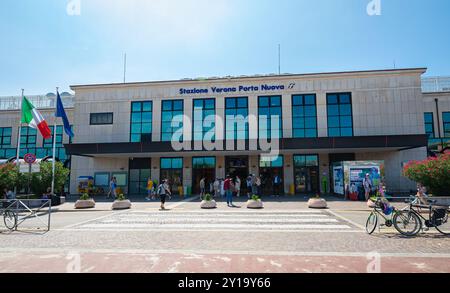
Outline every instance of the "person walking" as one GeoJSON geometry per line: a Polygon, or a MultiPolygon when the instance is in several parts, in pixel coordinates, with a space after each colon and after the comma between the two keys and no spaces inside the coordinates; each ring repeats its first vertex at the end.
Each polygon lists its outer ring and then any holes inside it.
{"type": "Polygon", "coordinates": [[[276,174],[273,180],[273,184],[274,194],[275,197],[279,197],[280,196],[281,182],[282,182],[281,177],[277,174],[276,174]]]}
{"type": "Polygon", "coordinates": [[[147,185],[147,197],[145,198],[147,201],[151,201],[153,198],[154,184],[152,179],[150,178],[148,178],[147,185]]]}
{"type": "Polygon", "coordinates": [[[200,200],[204,200],[203,199],[206,193],[206,188],[205,190],[206,184],[206,179],[203,177],[200,181],[199,185],[200,189],[200,200]]]}
{"type": "Polygon", "coordinates": [[[233,193],[232,195],[233,184],[230,176],[228,175],[225,181],[224,182],[224,188],[226,195],[227,203],[228,207],[234,207],[233,202],[233,193]]]}
{"type": "Polygon", "coordinates": [[[249,175],[246,180],[247,194],[247,195],[249,199],[251,198],[252,188],[252,175],[249,175]]]}
{"type": "Polygon", "coordinates": [[[107,199],[108,199],[112,196],[111,195],[115,196],[114,195],[115,190],[114,192],[115,186],[114,177],[112,177],[109,184],[109,191],[107,195],[107,199]]]}
{"type": "Polygon", "coordinates": [[[214,182],[213,186],[214,192],[214,196],[215,198],[220,197],[220,181],[217,177],[216,180],[214,182]]]}
{"type": "Polygon", "coordinates": [[[169,199],[171,199],[171,193],[167,178],[158,186],[158,188],[157,192],[160,198],[161,202],[161,210],[165,210],[165,205],[167,196],[169,196],[169,199]]]}
{"type": "Polygon", "coordinates": [[[370,197],[370,194],[372,190],[372,182],[370,178],[370,174],[367,173],[363,181],[363,185],[365,192],[365,197],[366,201],[368,201],[370,197]]]}
{"type": "Polygon", "coordinates": [[[261,197],[262,191],[262,181],[260,177],[258,176],[257,175],[255,183],[256,185],[256,195],[260,197],[261,197]]]}
{"type": "Polygon", "coordinates": [[[241,188],[241,180],[238,175],[237,177],[236,175],[235,184],[235,189],[236,195],[239,199],[240,196],[241,188]]]}

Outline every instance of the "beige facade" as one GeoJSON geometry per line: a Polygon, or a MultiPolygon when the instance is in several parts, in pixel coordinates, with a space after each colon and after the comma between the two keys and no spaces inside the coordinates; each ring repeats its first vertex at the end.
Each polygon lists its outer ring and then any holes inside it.
{"type": "MultiPolygon", "coordinates": [[[[130,172],[130,161],[146,158],[151,159],[148,169],[152,179],[159,180],[161,172],[161,158],[172,157],[183,157],[183,186],[192,188],[194,173],[192,157],[207,156],[216,157],[215,177],[223,178],[228,174],[227,157],[247,156],[247,169],[249,174],[259,174],[261,170],[259,159],[262,150],[228,151],[187,151],[175,152],[168,147],[166,151],[160,148],[161,134],[161,113],[163,100],[183,100],[185,119],[192,118],[194,99],[215,98],[216,116],[225,120],[225,99],[232,97],[248,97],[248,114],[258,117],[258,98],[262,96],[281,96],[283,137],[280,152],[284,160],[282,171],[285,192],[289,194],[296,179],[294,155],[317,155],[319,160],[317,170],[319,192],[332,192],[330,171],[331,157],[351,155],[354,160],[382,160],[385,164],[386,185],[390,191],[410,191],[416,185],[402,176],[402,165],[408,161],[425,159],[427,155],[426,144],[402,144],[397,142],[425,134],[424,112],[435,112],[434,98],[439,98],[440,113],[450,111],[450,93],[422,94],[421,78],[426,69],[409,69],[331,73],[271,76],[263,76],[139,83],[72,86],[75,95],[73,108],[68,109],[69,118],[74,127],[75,136],[73,140],[71,166],[71,193],[77,194],[77,178],[81,176],[94,176],[98,173],[111,173],[130,172]],[[351,93],[353,137],[348,138],[328,138],[327,94],[333,93],[351,93]],[[295,138],[293,132],[292,95],[314,94],[316,98],[317,122],[317,137],[306,140],[295,138]],[[130,141],[131,110],[132,102],[152,101],[153,110],[151,141],[144,146],[151,151],[142,151],[144,144],[136,146],[137,152],[123,152],[123,147],[134,147],[130,141]],[[92,113],[113,113],[113,123],[108,125],[90,125],[92,113]],[[329,185],[325,191],[319,182],[326,177],[329,185]],[[192,94],[181,94],[182,89],[199,91],[192,94]],[[215,93],[214,88],[228,89],[215,93]],[[321,146],[308,148],[309,141],[314,146],[321,146]],[[108,151],[102,152],[103,147],[107,147],[108,151]],[[391,144],[395,139],[398,144],[391,144]]],[[[1,116],[1,125],[17,127],[18,111],[2,111],[1,116]]],[[[257,139],[259,127],[257,120],[249,120],[249,139],[257,139]]],[[[188,130],[183,138],[187,141],[192,140],[192,133],[188,130]]],[[[45,117],[51,117],[51,111],[43,111],[45,117]]],[[[13,131],[13,143],[17,140],[17,131],[13,131]]],[[[124,192],[130,190],[126,185],[124,192]]]]}

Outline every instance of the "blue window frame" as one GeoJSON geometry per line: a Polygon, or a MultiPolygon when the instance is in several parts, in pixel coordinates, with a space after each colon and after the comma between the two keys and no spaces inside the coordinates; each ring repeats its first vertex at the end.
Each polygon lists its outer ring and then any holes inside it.
{"type": "Polygon", "coordinates": [[[162,106],[161,141],[166,142],[172,141],[173,134],[183,128],[183,124],[184,104],[183,100],[169,100],[163,101],[162,106]],[[179,127],[172,127],[172,121],[180,121],[179,127]]]}
{"type": "Polygon", "coordinates": [[[318,167],[319,165],[319,156],[317,155],[294,155],[294,167],[318,167]]]}
{"type": "Polygon", "coordinates": [[[20,142],[21,148],[36,148],[37,134],[37,130],[29,127],[22,127],[21,130],[21,135],[20,142]]]}
{"type": "Polygon", "coordinates": [[[141,142],[152,142],[152,130],[153,126],[152,122],[153,114],[153,105],[151,101],[144,101],[142,102],[132,102],[131,107],[131,117],[130,122],[131,126],[130,135],[130,142],[136,143],[141,142]]]}
{"type": "Polygon", "coordinates": [[[227,140],[245,140],[249,138],[249,131],[248,116],[249,112],[248,107],[248,97],[240,97],[238,98],[225,98],[225,118],[226,122],[225,128],[226,136],[225,136],[227,140]],[[241,121],[242,116],[245,120],[241,121]]]}
{"type": "MultiPolygon", "coordinates": [[[[209,99],[193,99],[193,141],[202,141],[204,138],[206,133],[213,131],[215,131],[215,118],[216,112],[215,101],[214,97],[209,99]]],[[[212,138],[213,141],[215,139],[215,135],[212,138]]]]}
{"type": "Polygon", "coordinates": [[[434,116],[432,112],[430,112],[424,114],[425,126],[425,131],[427,135],[428,135],[430,139],[435,138],[434,125],[434,116]]]}
{"type": "Polygon", "coordinates": [[[4,128],[0,128],[0,149],[4,149],[12,147],[11,146],[12,129],[11,127],[8,127],[4,128]]]}
{"type": "Polygon", "coordinates": [[[335,93],[331,94],[327,94],[327,105],[328,127],[328,137],[348,137],[354,135],[353,130],[353,125],[352,104],[351,93],[335,93]]]}
{"type": "Polygon", "coordinates": [[[265,160],[264,157],[260,157],[260,168],[282,168],[284,165],[284,159],[283,155],[279,155],[278,157],[273,160],[265,160]]]}
{"type": "Polygon", "coordinates": [[[293,138],[315,138],[318,136],[317,123],[317,115],[316,94],[310,94],[306,95],[292,95],[292,120],[293,138]]]}
{"type": "Polygon", "coordinates": [[[443,120],[444,132],[444,136],[445,138],[450,137],[450,112],[444,112],[443,115],[443,120]]]}
{"type": "MultiPolygon", "coordinates": [[[[56,139],[56,146],[59,147],[63,147],[63,126],[57,126],[56,139]]],[[[49,126],[50,129],[52,134],[52,137],[48,139],[44,139],[43,143],[43,147],[46,148],[53,148],[53,142],[54,126],[49,126]]]]}
{"type": "Polygon", "coordinates": [[[161,158],[161,164],[160,168],[163,169],[182,169],[183,167],[183,158],[161,158]]]}
{"type": "Polygon", "coordinates": [[[260,96],[258,99],[258,120],[259,138],[265,138],[269,139],[276,138],[283,138],[282,131],[282,96],[260,96]],[[276,125],[272,130],[272,120],[276,125]],[[277,121],[272,119],[276,119],[276,115],[278,117],[277,121]],[[274,131],[273,136],[271,135],[274,131]]]}

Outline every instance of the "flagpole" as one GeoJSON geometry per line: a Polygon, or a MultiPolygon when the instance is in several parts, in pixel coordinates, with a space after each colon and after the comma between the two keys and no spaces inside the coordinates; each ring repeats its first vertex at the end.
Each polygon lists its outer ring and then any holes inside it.
{"type": "MultiPolygon", "coordinates": [[[[51,193],[53,196],[55,189],[55,171],[56,151],[56,143],[57,123],[57,119],[56,115],[57,109],[57,100],[55,104],[54,123],[54,127],[53,132],[54,130],[53,137],[53,150],[52,169],[52,180],[51,193]]],[[[56,93],[58,97],[58,94],[59,88],[57,86],[56,91],[56,93]]]]}
{"type": "MultiPolygon", "coordinates": [[[[24,89],[22,89],[21,92],[21,99],[19,102],[20,107],[19,108],[20,120],[19,125],[19,129],[17,141],[16,164],[16,168],[17,166],[19,173],[20,171],[20,150],[21,136],[22,118],[22,103],[24,95],[24,89]]],[[[15,194],[17,194],[17,184],[15,187],[15,194]]]]}

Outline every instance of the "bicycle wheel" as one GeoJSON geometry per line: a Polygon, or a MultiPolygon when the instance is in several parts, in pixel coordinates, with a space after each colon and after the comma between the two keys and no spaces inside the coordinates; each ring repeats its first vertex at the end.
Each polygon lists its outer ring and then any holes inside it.
{"type": "Polygon", "coordinates": [[[450,223],[449,214],[449,210],[447,210],[444,218],[440,219],[437,220],[436,227],[435,227],[441,234],[446,235],[450,235],[450,223]]]}
{"type": "Polygon", "coordinates": [[[400,233],[405,236],[411,237],[416,235],[420,232],[422,225],[422,223],[419,217],[414,213],[410,211],[407,210],[403,211],[397,211],[393,218],[393,223],[396,230],[400,233]]]}
{"type": "Polygon", "coordinates": [[[369,235],[373,234],[378,224],[378,216],[376,212],[374,211],[369,215],[368,219],[366,223],[366,231],[369,235]]]}
{"type": "Polygon", "coordinates": [[[4,223],[7,228],[12,231],[13,230],[16,228],[17,224],[17,216],[14,212],[10,211],[5,211],[4,214],[4,223]]]}

